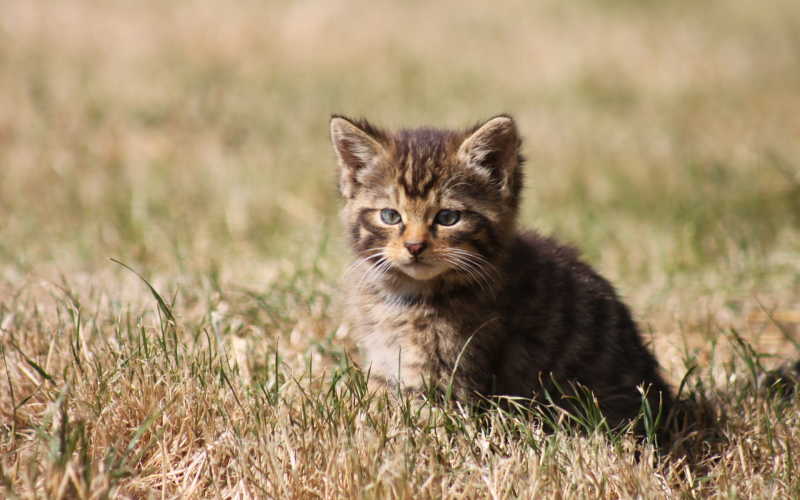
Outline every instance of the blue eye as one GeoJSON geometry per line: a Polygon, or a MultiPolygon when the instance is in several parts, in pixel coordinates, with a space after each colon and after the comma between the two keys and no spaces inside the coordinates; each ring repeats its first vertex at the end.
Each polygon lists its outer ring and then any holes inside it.
{"type": "Polygon", "coordinates": [[[461,216],[460,212],[452,210],[442,210],[435,216],[435,223],[444,226],[451,226],[455,224],[460,220],[461,216]]]}
{"type": "Polygon", "coordinates": [[[393,225],[398,224],[401,220],[401,215],[394,209],[385,208],[380,211],[380,215],[382,222],[388,225],[393,225]]]}

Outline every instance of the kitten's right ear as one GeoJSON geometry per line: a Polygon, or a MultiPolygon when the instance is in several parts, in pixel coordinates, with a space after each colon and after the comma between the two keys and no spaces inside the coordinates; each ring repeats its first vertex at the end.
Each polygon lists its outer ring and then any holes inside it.
{"type": "Polygon", "coordinates": [[[359,174],[373,165],[384,152],[384,147],[380,144],[384,134],[364,120],[354,121],[340,115],[333,115],[330,122],[330,137],[336,153],[341,170],[340,187],[343,196],[350,198],[359,184],[359,174]]]}

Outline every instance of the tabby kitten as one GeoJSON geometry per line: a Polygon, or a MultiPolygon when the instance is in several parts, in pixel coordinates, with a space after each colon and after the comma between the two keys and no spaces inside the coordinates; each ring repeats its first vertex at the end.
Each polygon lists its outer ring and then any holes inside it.
{"type": "MultiPolygon", "coordinates": [[[[653,413],[666,412],[672,403],[669,389],[658,373],[657,363],[643,344],[628,308],[620,301],[611,285],[580,259],[576,250],[533,232],[518,232],[516,222],[522,184],[521,141],[512,117],[501,115],[463,132],[425,128],[388,132],[365,122],[334,115],[329,126],[340,169],[339,189],[346,202],[343,217],[356,258],[348,273],[346,320],[359,338],[371,384],[418,392],[432,388],[466,403],[494,396],[516,396],[541,401],[546,390],[551,394],[581,385],[592,390],[609,425],[617,426],[636,416],[643,403],[637,386],[644,387],[653,413]]],[[[572,399],[562,397],[565,408],[572,399]]]]}

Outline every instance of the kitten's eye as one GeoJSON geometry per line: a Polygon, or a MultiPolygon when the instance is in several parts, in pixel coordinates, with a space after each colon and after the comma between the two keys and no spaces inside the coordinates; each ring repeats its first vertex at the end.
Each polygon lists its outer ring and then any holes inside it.
{"type": "Polygon", "coordinates": [[[435,216],[435,223],[444,226],[451,226],[455,224],[460,220],[461,216],[460,212],[452,210],[442,210],[435,216]]]}
{"type": "Polygon", "coordinates": [[[385,208],[380,211],[380,215],[381,219],[385,224],[389,225],[393,225],[398,224],[401,220],[401,215],[394,209],[385,208]]]}

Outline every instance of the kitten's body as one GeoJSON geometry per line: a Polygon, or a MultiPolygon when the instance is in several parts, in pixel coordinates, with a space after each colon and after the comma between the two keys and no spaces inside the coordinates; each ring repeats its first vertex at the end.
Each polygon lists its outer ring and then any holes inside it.
{"type": "Polygon", "coordinates": [[[635,416],[642,402],[637,386],[644,386],[653,412],[668,410],[671,402],[668,388],[658,374],[656,361],[643,345],[627,308],[617,297],[612,286],[578,258],[576,251],[533,233],[520,234],[515,227],[522,178],[518,136],[513,120],[503,115],[464,132],[427,129],[406,130],[392,135],[361,122],[334,117],[331,123],[332,137],[342,171],[340,189],[347,202],[343,214],[357,258],[349,273],[347,318],[360,340],[371,382],[417,392],[432,387],[466,402],[493,395],[541,398],[544,389],[554,392],[555,384],[567,391],[575,382],[592,390],[612,427],[635,416]]]}

